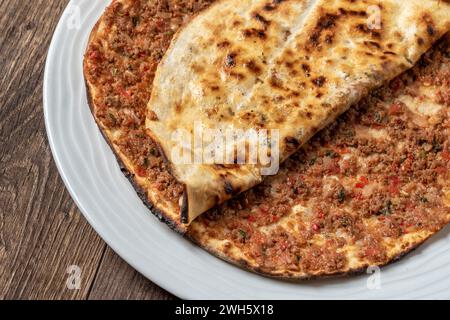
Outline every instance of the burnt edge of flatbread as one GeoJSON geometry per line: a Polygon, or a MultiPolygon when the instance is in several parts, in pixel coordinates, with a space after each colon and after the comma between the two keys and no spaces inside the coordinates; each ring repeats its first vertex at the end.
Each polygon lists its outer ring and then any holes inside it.
{"type": "Polygon", "coordinates": [[[186,184],[180,181],[176,175],[171,162],[168,158],[161,144],[157,138],[152,133],[149,129],[145,128],[144,130],[149,138],[150,138],[157,148],[161,157],[166,165],[167,168],[172,177],[177,181],[177,183],[183,186],[183,190],[182,201],[180,205],[180,219],[179,223],[184,224],[188,224],[189,220],[189,202],[188,197],[187,188],[186,184]]]}
{"type": "Polygon", "coordinates": [[[231,258],[220,251],[204,245],[189,235],[189,233],[185,234],[185,237],[207,252],[220,259],[232,265],[253,273],[269,278],[277,280],[289,281],[294,283],[299,281],[308,280],[330,279],[331,278],[348,277],[365,274],[369,267],[379,267],[381,268],[396,263],[417,249],[430,238],[442,230],[446,226],[442,226],[440,229],[418,241],[412,243],[400,253],[384,262],[377,264],[368,264],[368,263],[356,268],[343,271],[328,273],[323,271],[316,274],[301,276],[295,276],[288,272],[275,272],[252,266],[246,261],[242,259],[239,260],[231,258]]]}
{"type": "MultiPolygon", "coordinates": [[[[95,115],[95,105],[92,93],[85,72],[86,61],[84,58],[83,65],[83,73],[87,99],[90,110],[96,124],[104,139],[112,151],[118,163],[120,169],[132,186],[143,203],[150,211],[154,215],[162,222],[178,233],[182,235],[186,234],[187,228],[183,224],[170,218],[169,214],[163,209],[156,206],[151,200],[144,189],[135,178],[135,174],[127,167],[119,154],[118,154],[104,129],[99,122],[95,115]]],[[[100,19],[93,28],[90,34],[86,51],[87,50],[97,31],[102,20],[100,19]]]]}

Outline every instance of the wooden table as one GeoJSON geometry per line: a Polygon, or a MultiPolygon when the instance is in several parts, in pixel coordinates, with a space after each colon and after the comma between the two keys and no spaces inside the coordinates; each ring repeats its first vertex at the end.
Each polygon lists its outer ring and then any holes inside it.
{"type": "Polygon", "coordinates": [[[88,224],[70,197],[56,169],[46,137],[42,104],[42,90],[45,58],[54,29],[62,12],[69,0],[0,0],[0,130],[1,134],[0,149],[0,299],[174,299],[174,297],[143,277],[113,252],[88,224]],[[81,273],[79,289],[69,289],[66,282],[71,276],[67,271],[72,264],[80,267],[81,273]]]}

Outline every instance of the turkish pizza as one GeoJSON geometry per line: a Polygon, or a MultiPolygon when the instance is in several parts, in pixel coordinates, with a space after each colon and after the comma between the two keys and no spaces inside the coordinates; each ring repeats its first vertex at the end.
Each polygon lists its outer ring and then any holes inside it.
{"type": "MultiPolygon", "coordinates": [[[[161,148],[149,136],[145,126],[155,73],[177,30],[214,1],[176,0],[114,0],[92,31],[84,61],[84,72],[91,111],[102,133],[114,152],[123,171],[154,214],[201,247],[225,260],[263,275],[287,278],[307,278],[357,272],[369,266],[381,266],[396,260],[422,243],[450,222],[450,186],[449,179],[450,141],[449,137],[450,87],[450,36],[445,36],[423,55],[413,68],[373,91],[312,138],[282,164],[277,175],[268,177],[252,188],[211,209],[188,224],[180,222],[185,186],[174,177],[169,164],[161,153],[161,148]]],[[[267,1],[266,7],[276,6],[279,1],[267,1]]],[[[426,33],[436,32],[430,21],[426,33]]]]}

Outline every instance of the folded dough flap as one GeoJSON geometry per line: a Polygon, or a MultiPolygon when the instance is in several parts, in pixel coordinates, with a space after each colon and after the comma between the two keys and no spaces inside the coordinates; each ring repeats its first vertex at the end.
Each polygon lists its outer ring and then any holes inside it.
{"type": "MultiPolygon", "coordinates": [[[[188,23],[176,36],[158,68],[148,109],[146,125],[150,135],[157,141],[166,157],[173,174],[186,188],[181,204],[183,222],[189,223],[203,212],[262,181],[265,166],[262,162],[228,165],[203,163],[194,161],[179,161],[180,137],[187,138],[181,148],[192,155],[198,148],[193,141],[199,128],[210,129],[223,133],[230,129],[239,130],[276,130],[278,134],[277,153],[281,162],[298,150],[313,135],[335,119],[370,91],[410,68],[450,27],[450,4],[438,0],[384,1],[372,0],[352,2],[342,0],[290,1],[275,2],[226,0],[217,2],[188,23]]],[[[275,152],[271,143],[268,150],[275,152]]]]}

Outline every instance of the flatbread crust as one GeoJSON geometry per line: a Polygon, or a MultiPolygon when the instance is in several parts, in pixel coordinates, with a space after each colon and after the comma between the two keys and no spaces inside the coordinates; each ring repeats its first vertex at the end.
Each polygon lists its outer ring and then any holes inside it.
{"type": "MultiPolygon", "coordinates": [[[[224,162],[209,164],[189,160],[185,164],[179,157],[180,142],[173,138],[176,131],[184,130],[183,136],[192,135],[201,127],[225,131],[230,128],[246,130],[272,129],[279,130],[279,156],[281,163],[295,152],[314,135],[373,89],[412,67],[422,54],[450,28],[450,5],[433,0],[385,1],[371,0],[350,2],[345,0],[287,1],[269,3],[260,1],[222,0],[203,11],[177,33],[157,70],[148,107],[147,132],[158,145],[168,161],[168,165],[173,175],[185,188],[182,207],[183,222],[188,223],[207,210],[260,183],[265,175],[260,171],[267,166],[260,164],[237,164],[224,162]],[[379,26],[368,27],[370,8],[378,8],[380,17],[379,26]]],[[[234,148],[222,144],[214,148],[215,153],[224,154],[223,159],[233,159],[234,148]]],[[[203,142],[203,147],[185,146],[185,152],[189,154],[205,150],[207,142],[203,142]]],[[[271,144],[271,152],[276,151],[271,144]]]]}
{"type": "MultiPolygon", "coordinates": [[[[412,216],[396,202],[390,209],[382,206],[384,197],[362,201],[374,200],[369,208],[380,209],[381,215],[370,212],[372,216],[383,217],[393,224],[394,231],[401,227],[398,218],[415,219],[423,226],[408,227],[409,234],[379,240],[378,230],[370,230],[362,233],[365,237],[346,240],[346,246],[354,240],[356,250],[353,260],[343,262],[339,250],[333,250],[334,245],[316,240],[315,236],[304,243],[304,231],[334,235],[328,223],[314,227],[315,221],[295,222],[296,228],[306,228],[296,232],[284,227],[290,218],[297,218],[303,214],[291,211],[302,207],[292,203],[284,203],[287,193],[272,197],[262,194],[253,199],[257,193],[268,188],[283,186],[286,173],[296,174],[304,170],[315,170],[315,167],[305,167],[305,161],[312,163],[311,156],[316,155],[318,161],[324,157],[320,152],[321,146],[328,144],[325,154],[331,150],[330,144],[335,143],[325,131],[307,145],[309,159],[301,150],[284,164],[279,176],[273,178],[212,211],[188,227],[180,223],[179,198],[184,190],[170,175],[153,142],[144,135],[145,110],[156,66],[177,27],[190,16],[211,2],[205,1],[149,1],[123,0],[113,2],[92,32],[84,63],[84,70],[91,109],[97,124],[116,155],[123,170],[152,212],[164,220],[173,228],[212,253],[227,261],[264,275],[286,278],[305,278],[356,272],[369,265],[384,265],[404,255],[443,227],[449,220],[450,195],[448,189],[449,147],[448,136],[448,84],[449,75],[448,42],[444,42],[424,57],[414,71],[421,83],[410,80],[394,81],[390,84],[399,90],[397,100],[405,104],[394,110],[393,117],[413,116],[413,122],[422,125],[422,129],[438,135],[439,141],[426,140],[417,151],[434,150],[427,156],[435,160],[425,164],[425,169],[415,169],[409,173],[421,190],[410,189],[415,204],[417,193],[429,189],[430,195],[426,192],[418,207],[412,216]],[[265,227],[278,231],[268,235],[272,245],[268,245],[257,233],[265,227]],[[419,103],[422,95],[434,104],[431,109],[419,103]],[[419,113],[437,109],[437,115],[426,115],[426,122],[419,113]],[[428,206],[429,215],[419,216],[423,204],[428,206]],[[427,92],[413,97],[409,91],[419,92],[418,86],[427,92]],[[311,250],[297,256],[296,247],[311,250]],[[267,215],[251,215],[252,210],[260,210],[267,215]],[[445,121],[439,121],[442,111],[446,116],[445,121]],[[428,174],[434,178],[429,181],[422,179],[428,174]],[[266,251],[264,258],[254,253],[266,251]],[[371,234],[376,238],[372,242],[367,239],[371,234]],[[424,173],[415,177],[414,170],[424,173]],[[407,110],[420,110],[413,114],[407,110]]],[[[305,195],[295,178],[288,187],[298,190],[293,202],[303,202],[305,196],[312,201],[310,211],[315,209],[314,199],[324,202],[322,193],[305,195]]],[[[342,127],[353,122],[344,117],[365,114],[363,110],[373,108],[373,103],[363,103],[347,112],[339,123],[342,127]]],[[[355,216],[348,220],[353,228],[363,221],[364,212],[355,210],[355,216]]],[[[374,146],[370,143],[359,146],[341,157],[351,156],[374,146]]],[[[336,209],[334,194],[330,193],[324,209],[336,209]]],[[[342,224],[334,233],[341,233],[345,219],[331,216],[342,224]]],[[[350,179],[361,179],[358,171],[348,175],[350,179]]],[[[382,136],[378,131],[368,131],[368,135],[382,136]]],[[[389,87],[382,90],[389,99],[390,91],[389,87]]],[[[332,161],[327,170],[337,171],[332,161]]],[[[389,189],[374,194],[390,195],[389,189]]],[[[400,181],[398,187],[403,191],[405,181],[400,181]]],[[[339,142],[336,147],[341,153],[344,148],[339,142]]],[[[341,213],[338,201],[337,213],[341,213]]]]}

